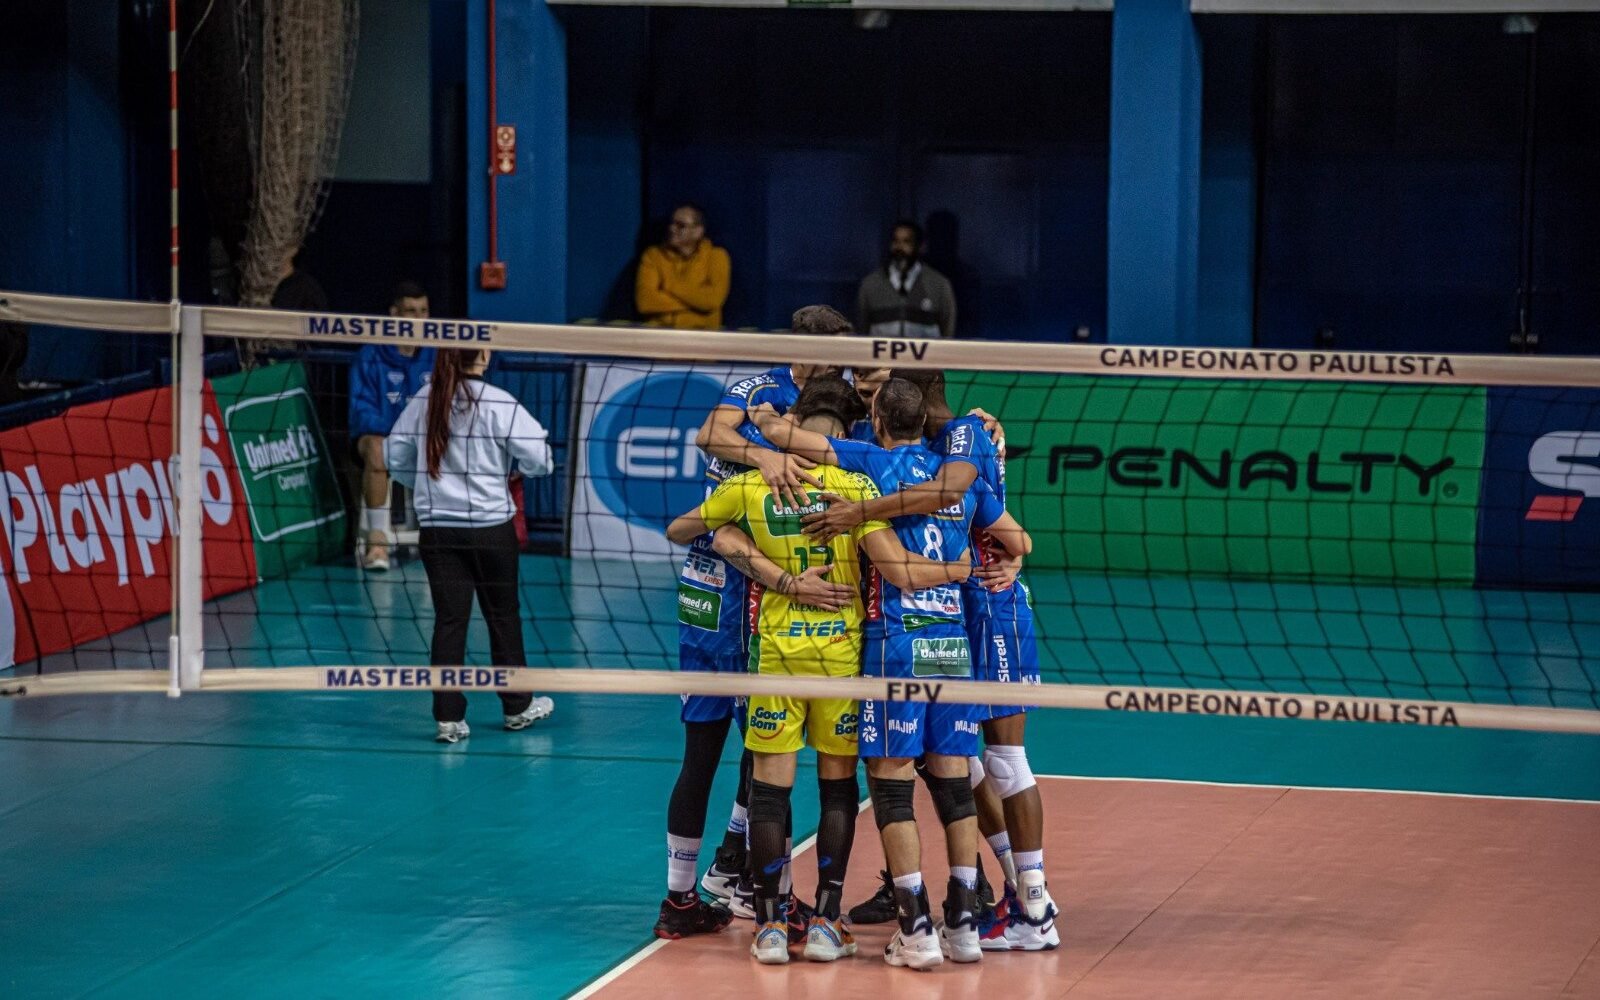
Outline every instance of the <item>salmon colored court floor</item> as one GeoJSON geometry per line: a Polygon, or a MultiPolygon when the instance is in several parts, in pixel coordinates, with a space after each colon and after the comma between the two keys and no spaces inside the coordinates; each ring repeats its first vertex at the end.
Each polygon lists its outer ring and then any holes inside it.
{"type": "MultiPolygon", "coordinates": [[[[682,750],[676,698],[557,696],[555,716],[524,733],[503,733],[493,697],[469,698],[472,738],[452,748],[434,744],[425,693],[349,693],[114,696],[0,702],[0,998],[561,997],[873,996],[1138,997],[1600,997],[1600,738],[1385,725],[1053,711],[1030,716],[1031,761],[1044,779],[1051,889],[1063,908],[1063,949],[1047,955],[987,955],[981,965],[916,973],[881,963],[886,928],[861,928],[861,955],[833,966],[756,967],[747,954],[748,922],[711,938],[656,945],[650,931],[664,888],[663,814],[682,750]]],[[[426,650],[420,574],[407,567],[380,586],[328,568],[216,604],[207,635],[239,665],[412,661],[426,650]]],[[[529,651],[597,649],[604,622],[576,614],[601,591],[552,578],[532,556],[526,564],[529,651]]],[[[670,638],[670,589],[644,596],[637,584],[617,591],[609,615],[661,600],[661,619],[607,634],[644,654],[670,638]]],[[[881,862],[870,810],[860,816],[847,903],[871,893],[881,862]]],[[[706,861],[731,803],[737,749],[731,738],[713,796],[706,861]]],[[[803,759],[794,805],[798,837],[815,828],[814,771],[803,759]]],[[[937,904],[946,875],[937,831],[925,827],[925,871],[937,904]]],[[[125,633],[102,654],[135,661],[138,633],[125,633]]],[[[802,890],[814,879],[814,853],[796,860],[802,890]]]]}

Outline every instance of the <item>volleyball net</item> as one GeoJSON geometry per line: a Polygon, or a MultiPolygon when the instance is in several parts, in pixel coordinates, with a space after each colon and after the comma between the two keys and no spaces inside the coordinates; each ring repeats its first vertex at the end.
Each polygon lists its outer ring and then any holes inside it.
{"type": "MultiPolygon", "coordinates": [[[[1600,732],[1600,503],[1600,379],[1600,359],[923,341],[782,334],[737,334],[182,307],[177,380],[0,431],[6,543],[2,549],[12,633],[0,690],[10,695],[139,691],[480,689],[915,699],[1138,711],[1600,732]],[[724,558],[708,549],[692,560],[666,536],[670,521],[700,506],[711,474],[738,472],[702,449],[707,418],[747,378],[836,373],[871,393],[888,375],[938,370],[953,416],[983,411],[974,428],[1000,446],[1005,512],[1028,536],[1020,573],[1034,619],[1042,684],[973,681],[935,661],[962,652],[938,627],[963,614],[959,583],[928,581],[929,567],[968,559],[967,518],[993,519],[998,504],[971,494],[916,524],[957,531],[959,547],[894,530],[908,568],[897,574],[884,551],[858,565],[805,532],[801,517],[829,506],[811,485],[761,511],[793,536],[799,565],[826,560],[877,615],[891,593],[898,627],[922,636],[923,665],[898,678],[677,672],[680,632],[732,621],[724,558]],[[415,544],[414,495],[392,493],[389,571],[363,570],[362,460],[351,423],[351,364],[369,346],[490,349],[489,381],[520,402],[548,433],[550,474],[509,477],[518,533],[527,670],[490,668],[475,624],[467,664],[429,665],[433,606],[415,544]],[[234,344],[245,339],[273,346],[243,371],[234,344]],[[902,592],[882,583],[914,566],[920,588],[902,592]]],[[[165,306],[0,292],[0,319],[153,337],[169,334],[175,314],[165,306]]],[[[868,440],[881,431],[868,411],[832,404],[811,427],[868,440]]],[[[850,615],[797,614],[790,639],[826,650],[850,615]]]]}

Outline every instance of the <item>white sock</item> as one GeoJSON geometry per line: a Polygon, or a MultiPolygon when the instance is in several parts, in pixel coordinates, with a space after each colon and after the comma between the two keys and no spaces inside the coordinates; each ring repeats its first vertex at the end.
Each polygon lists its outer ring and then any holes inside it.
{"type": "Polygon", "coordinates": [[[728,831],[741,836],[747,836],[748,830],[747,808],[736,803],[733,807],[729,822],[727,827],[728,831]]]}
{"type": "Polygon", "coordinates": [[[968,889],[976,889],[977,881],[977,868],[973,866],[950,866],[951,877],[968,889]]]}
{"type": "Polygon", "coordinates": [[[672,892],[683,892],[692,889],[695,883],[701,839],[697,838],[686,838],[674,836],[670,832],[667,836],[668,856],[668,889],[672,892]]]}
{"type": "Polygon", "coordinates": [[[893,882],[896,887],[908,890],[914,895],[921,892],[923,885],[922,873],[918,871],[904,875],[894,877],[893,882]]]}
{"type": "MultiPolygon", "coordinates": [[[[780,899],[788,897],[792,891],[792,882],[791,863],[786,861],[780,874],[779,891],[780,899]]],[[[785,858],[791,858],[793,851],[793,838],[786,838],[785,847],[785,858]]]]}
{"type": "Polygon", "coordinates": [[[1001,867],[1006,884],[1014,888],[1016,886],[1017,868],[1009,839],[1008,831],[1001,832],[986,838],[996,859],[1001,867]]]}
{"type": "Polygon", "coordinates": [[[390,537],[391,519],[391,512],[387,507],[381,508],[362,507],[362,520],[363,530],[368,533],[382,532],[386,540],[390,537]]]}
{"type": "Polygon", "coordinates": [[[1042,849],[1037,851],[1022,851],[1014,852],[1015,868],[1018,873],[1036,869],[1042,871],[1044,867],[1044,853],[1042,849]]]}

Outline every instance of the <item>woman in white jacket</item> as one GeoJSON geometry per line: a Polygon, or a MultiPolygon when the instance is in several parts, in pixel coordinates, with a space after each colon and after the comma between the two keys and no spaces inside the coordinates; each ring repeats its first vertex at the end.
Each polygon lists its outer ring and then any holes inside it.
{"type": "MultiPolygon", "coordinates": [[[[550,474],[553,466],[546,430],[509,393],[482,380],[489,352],[442,348],[436,352],[432,380],[406,406],[385,443],[386,458],[392,476],[413,484],[413,505],[420,528],[419,546],[436,613],[429,662],[436,666],[462,667],[474,593],[489,630],[491,662],[496,666],[526,666],[520,611],[519,550],[513,520],[516,513],[507,484],[514,472],[532,476],[550,474]]],[[[454,743],[468,736],[465,695],[458,691],[434,691],[433,702],[438,742],[454,743]]],[[[506,730],[520,730],[551,714],[553,701],[525,693],[500,693],[506,730]]]]}

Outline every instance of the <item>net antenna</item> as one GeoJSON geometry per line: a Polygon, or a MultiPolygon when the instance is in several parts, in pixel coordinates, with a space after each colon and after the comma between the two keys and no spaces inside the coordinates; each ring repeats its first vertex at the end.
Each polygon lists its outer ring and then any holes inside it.
{"type": "Polygon", "coordinates": [[[254,186],[240,269],[242,305],[267,306],[326,202],[327,184],[336,165],[355,64],[359,17],[357,0],[240,0],[236,13],[255,30],[241,33],[253,43],[242,46],[242,76],[259,86],[246,88],[253,100],[247,100],[250,148],[254,165],[254,186]]]}

